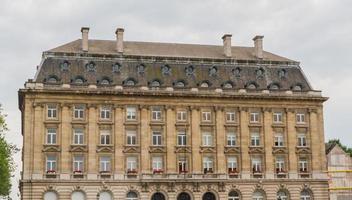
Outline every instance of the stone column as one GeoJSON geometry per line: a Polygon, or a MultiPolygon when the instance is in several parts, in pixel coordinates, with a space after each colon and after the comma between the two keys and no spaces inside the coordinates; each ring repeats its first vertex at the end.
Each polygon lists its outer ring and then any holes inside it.
{"type": "Polygon", "coordinates": [[[115,145],[115,179],[123,179],[125,172],[124,173],[125,165],[125,158],[123,152],[125,142],[124,127],[124,116],[123,107],[119,105],[117,105],[113,107],[115,112],[114,117],[114,129],[115,135],[114,133],[115,145]]]}
{"type": "Polygon", "coordinates": [[[249,141],[249,128],[248,109],[246,108],[240,108],[240,137],[241,165],[241,174],[243,179],[247,179],[250,178],[250,164],[249,147],[248,149],[249,141]]]}
{"type": "Polygon", "coordinates": [[[327,170],[327,166],[323,163],[326,163],[325,146],[324,126],[323,108],[324,107],[320,107],[317,109],[318,123],[318,133],[320,141],[320,151],[321,165],[321,169],[322,171],[326,171],[327,170]]]}
{"type": "Polygon", "coordinates": [[[200,152],[201,141],[200,124],[200,115],[199,108],[197,107],[191,107],[191,129],[190,133],[191,137],[192,158],[192,163],[193,173],[202,173],[202,160],[200,152]]]}
{"type": "Polygon", "coordinates": [[[149,125],[149,120],[148,107],[143,106],[140,110],[141,110],[140,115],[140,125],[141,123],[140,130],[140,136],[141,156],[141,172],[144,173],[149,173],[151,172],[150,167],[149,161],[150,161],[149,157],[150,157],[149,153],[150,137],[150,133],[149,135],[150,130],[149,125]]]}
{"type": "Polygon", "coordinates": [[[217,159],[217,173],[222,174],[226,174],[227,165],[226,160],[224,153],[225,141],[225,135],[224,120],[225,122],[223,108],[217,108],[215,109],[216,117],[215,115],[216,131],[214,139],[215,137],[216,139],[217,159]]]}
{"type": "Polygon", "coordinates": [[[167,173],[177,173],[176,166],[176,155],[174,151],[175,151],[176,142],[175,125],[175,115],[174,108],[169,106],[170,107],[166,107],[166,132],[165,136],[166,141],[165,142],[167,153],[167,165],[166,167],[167,173]]]}
{"type": "Polygon", "coordinates": [[[33,126],[34,126],[33,122],[34,116],[34,111],[35,107],[32,102],[25,98],[24,100],[25,102],[24,106],[21,109],[23,113],[24,116],[23,121],[24,119],[23,128],[23,142],[24,140],[22,151],[23,149],[23,165],[28,167],[23,168],[23,179],[29,179],[31,178],[32,168],[32,158],[34,143],[33,145],[34,131],[33,126]]]}
{"type": "Polygon", "coordinates": [[[33,141],[33,172],[32,178],[34,179],[41,178],[45,168],[45,156],[42,151],[43,147],[43,144],[45,144],[44,129],[45,129],[43,125],[44,123],[44,119],[45,113],[43,112],[44,108],[44,106],[45,105],[36,103],[35,105],[34,103],[34,120],[33,141]]]}
{"type": "Polygon", "coordinates": [[[71,106],[67,104],[62,104],[61,109],[62,107],[61,118],[61,153],[61,168],[60,179],[69,179],[70,177],[71,169],[72,161],[71,163],[70,147],[72,135],[71,120],[72,116],[70,110],[71,106]]]}
{"type": "Polygon", "coordinates": [[[275,159],[272,153],[273,141],[272,119],[272,116],[271,109],[264,109],[264,119],[263,117],[264,133],[263,135],[264,139],[265,159],[265,163],[266,175],[265,177],[270,179],[274,178],[274,165],[273,160],[275,159]]]}
{"type": "Polygon", "coordinates": [[[295,114],[295,113],[294,109],[287,109],[286,112],[287,118],[286,122],[287,128],[287,139],[288,157],[288,162],[289,178],[298,178],[297,167],[297,162],[296,147],[296,143],[297,137],[295,125],[296,125],[295,114]]]}
{"type": "Polygon", "coordinates": [[[97,106],[94,104],[92,104],[88,106],[88,131],[87,135],[88,141],[87,140],[88,148],[88,158],[87,165],[88,163],[87,170],[87,178],[90,179],[96,179],[97,177],[98,170],[99,164],[99,160],[96,151],[97,140],[98,136],[97,123],[97,112],[96,114],[97,106]]]}
{"type": "Polygon", "coordinates": [[[320,178],[321,172],[321,165],[325,165],[326,164],[321,162],[320,149],[321,148],[319,135],[318,128],[318,123],[317,110],[315,109],[309,109],[309,121],[310,141],[311,150],[312,154],[311,161],[311,166],[313,178],[320,178]]]}

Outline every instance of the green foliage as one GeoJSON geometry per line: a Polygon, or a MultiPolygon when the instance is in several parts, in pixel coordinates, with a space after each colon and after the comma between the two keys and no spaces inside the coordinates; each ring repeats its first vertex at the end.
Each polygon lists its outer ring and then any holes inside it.
{"type": "Polygon", "coordinates": [[[327,144],[330,145],[336,144],[340,146],[341,148],[342,149],[352,157],[352,148],[346,146],[341,143],[339,139],[332,139],[328,141],[327,144]]]}
{"type": "Polygon", "coordinates": [[[12,155],[18,151],[18,148],[14,145],[7,142],[5,138],[5,134],[8,130],[5,119],[6,115],[5,116],[2,112],[1,103],[0,105],[0,196],[7,197],[9,196],[11,189],[11,181],[12,173],[14,172],[15,168],[15,164],[13,160],[12,155]]]}

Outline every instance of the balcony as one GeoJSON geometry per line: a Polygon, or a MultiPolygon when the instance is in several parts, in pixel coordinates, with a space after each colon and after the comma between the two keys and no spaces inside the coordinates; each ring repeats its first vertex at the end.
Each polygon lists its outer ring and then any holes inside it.
{"type": "Polygon", "coordinates": [[[285,170],[282,168],[276,168],[276,177],[279,178],[286,178],[287,174],[286,170],[285,170]]]}
{"type": "Polygon", "coordinates": [[[239,174],[238,170],[236,169],[238,168],[228,168],[228,174],[230,178],[238,178],[239,174]]]}
{"type": "Polygon", "coordinates": [[[253,174],[253,178],[262,178],[263,176],[262,170],[259,168],[253,168],[252,172],[253,174]]]}
{"type": "Polygon", "coordinates": [[[153,174],[163,174],[164,170],[163,172],[163,169],[153,169],[153,174]]]}
{"type": "Polygon", "coordinates": [[[105,178],[106,179],[111,178],[111,171],[101,171],[99,172],[100,174],[100,178],[105,178]]]}
{"type": "Polygon", "coordinates": [[[58,174],[57,174],[56,170],[50,169],[52,170],[47,170],[46,173],[46,178],[56,178],[58,174]]]}
{"type": "Polygon", "coordinates": [[[136,169],[128,169],[127,172],[127,177],[130,178],[136,178],[138,174],[138,170],[136,169]]]}
{"type": "Polygon", "coordinates": [[[74,170],[73,173],[73,178],[83,178],[84,176],[83,171],[81,170],[74,170]]]}
{"type": "Polygon", "coordinates": [[[299,171],[299,177],[302,178],[309,178],[310,176],[310,174],[307,168],[300,168],[299,171]]]}

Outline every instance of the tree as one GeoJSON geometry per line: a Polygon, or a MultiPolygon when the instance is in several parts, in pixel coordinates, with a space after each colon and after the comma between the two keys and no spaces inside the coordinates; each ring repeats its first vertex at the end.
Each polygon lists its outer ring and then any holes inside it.
{"type": "Polygon", "coordinates": [[[15,145],[11,144],[6,141],[5,134],[8,130],[7,125],[5,120],[6,116],[2,112],[1,103],[0,105],[0,197],[8,197],[10,193],[11,189],[11,178],[15,169],[15,164],[12,156],[19,150],[15,145]]]}
{"type": "Polygon", "coordinates": [[[339,145],[343,151],[344,151],[352,157],[352,148],[346,146],[341,143],[339,139],[330,139],[327,143],[328,146],[335,144],[339,145]]]}

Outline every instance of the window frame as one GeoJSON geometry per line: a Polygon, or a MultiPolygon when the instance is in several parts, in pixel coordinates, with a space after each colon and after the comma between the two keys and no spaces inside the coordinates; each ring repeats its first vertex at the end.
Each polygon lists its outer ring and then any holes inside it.
{"type": "Polygon", "coordinates": [[[260,113],[258,112],[250,112],[250,123],[259,123],[260,121],[260,113]]]}
{"type": "Polygon", "coordinates": [[[102,129],[101,131],[100,129],[100,137],[99,135],[100,141],[100,145],[111,145],[112,143],[112,139],[111,130],[106,129],[102,129]]]}
{"type": "Polygon", "coordinates": [[[56,145],[58,143],[57,138],[58,138],[57,135],[57,128],[52,127],[48,127],[46,133],[47,131],[46,136],[46,144],[49,145],[56,145]],[[51,132],[49,131],[54,130],[54,132],[51,132]]]}
{"type": "Polygon", "coordinates": [[[71,144],[78,145],[84,145],[84,129],[82,128],[74,128],[73,131],[73,143],[71,144]],[[79,130],[82,132],[77,131],[79,130]],[[77,142],[76,140],[77,138],[77,142]]]}
{"type": "Polygon", "coordinates": [[[58,119],[58,105],[56,104],[48,104],[47,107],[47,119],[51,120],[58,119]]]}
{"type": "Polygon", "coordinates": [[[103,120],[111,120],[112,116],[112,111],[110,106],[101,106],[100,109],[100,119],[103,120]]]}
{"type": "Polygon", "coordinates": [[[137,108],[133,106],[130,106],[126,107],[126,120],[129,121],[136,121],[137,119],[137,108]]]}
{"type": "Polygon", "coordinates": [[[284,123],[283,122],[283,113],[281,112],[274,112],[273,115],[273,123],[278,124],[284,123]]]}
{"type": "Polygon", "coordinates": [[[85,116],[85,105],[79,104],[75,105],[74,104],[73,115],[73,119],[78,120],[84,120],[85,116]]]}
{"type": "Polygon", "coordinates": [[[99,171],[102,172],[111,172],[112,168],[111,160],[111,156],[100,156],[99,161],[99,171]]]}
{"type": "Polygon", "coordinates": [[[137,131],[135,130],[126,130],[126,145],[129,146],[136,146],[138,144],[137,131]]]}

